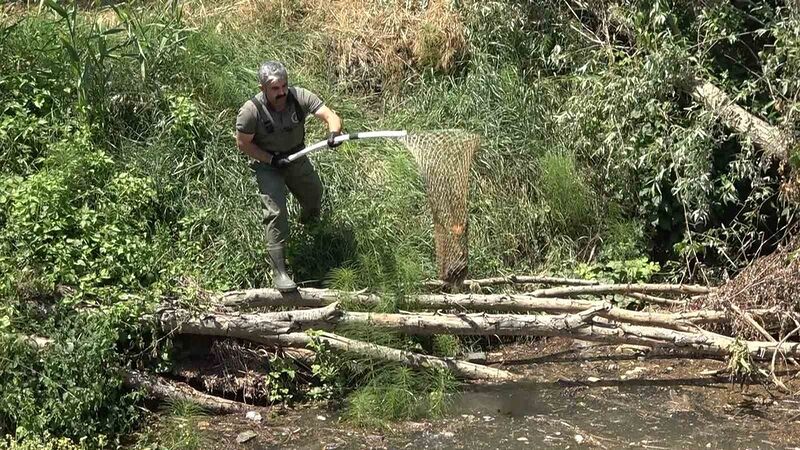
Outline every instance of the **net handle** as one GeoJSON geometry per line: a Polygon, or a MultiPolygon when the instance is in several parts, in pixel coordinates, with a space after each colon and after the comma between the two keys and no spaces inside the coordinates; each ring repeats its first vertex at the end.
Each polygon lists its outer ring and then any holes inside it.
{"type": "MultiPolygon", "coordinates": [[[[334,138],[334,142],[339,143],[345,142],[351,140],[375,138],[403,138],[407,136],[407,132],[403,129],[398,131],[378,131],[351,133],[338,136],[334,138]]],[[[327,140],[323,140],[309,146],[299,151],[288,156],[287,160],[291,162],[310,153],[320,150],[327,147],[327,140]]]]}

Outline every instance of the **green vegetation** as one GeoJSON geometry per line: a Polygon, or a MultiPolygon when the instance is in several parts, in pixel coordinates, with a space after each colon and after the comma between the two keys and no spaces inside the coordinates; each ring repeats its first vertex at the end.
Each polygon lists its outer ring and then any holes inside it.
{"type": "MultiPolygon", "coordinates": [[[[710,279],[732,274],[785,237],[795,220],[796,204],[780,193],[792,189],[790,167],[768,162],[747,138],[727,128],[678,86],[691,73],[714,82],[755,115],[796,133],[800,76],[800,18],[778,2],[746,3],[671,1],[628,1],[601,11],[571,10],[569,2],[265,0],[200,8],[196,2],[139,3],[83,8],[84,3],[44,1],[39,9],[12,4],[0,12],[0,272],[0,432],[10,447],[55,449],[113,444],[143,424],[140,394],[123,388],[120,367],[166,370],[171,361],[170,344],[137,319],[167,297],[195,307],[212,291],[268,285],[270,280],[255,188],[243,157],[231,138],[237,108],[256,90],[255,69],[262,59],[285,60],[293,83],[315,90],[345,119],[347,130],[463,128],[479,133],[484,140],[473,169],[470,197],[470,273],[474,277],[539,270],[619,281],[710,279]],[[22,338],[36,334],[54,340],[46,349],[35,350],[22,338]],[[337,13],[363,22],[329,20],[337,13]]],[[[314,156],[326,189],[323,218],[308,229],[297,224],[297,204],[290,204],[293,237],[288,255],[297,280],[315,280],[340,289],[378,289],[387,301],[376,310],[397,311],[424,278],[436,275],[430,221],[423,187],[412,158],[396,144],[364,141],[314,156]]],[[[347,398],[347,416],[363,425],[442,412],[455,383],[450,375],[331,355],[322,349],[322,360],[314,368],[314,388],[301,393],[288,365],[274,373],[270,396],[275,401],[347,398]]],[[[348,336],[449,356],[461,352],[459,339],[438,336],[428,341],[351,329],[348,336]]],[[[200,412],[177,405],[162,445],[196,447],[203,444],[179,426],[200,412]]],[[[309,122],[309,141],[325,136],[320,124],[309,122]]]]}

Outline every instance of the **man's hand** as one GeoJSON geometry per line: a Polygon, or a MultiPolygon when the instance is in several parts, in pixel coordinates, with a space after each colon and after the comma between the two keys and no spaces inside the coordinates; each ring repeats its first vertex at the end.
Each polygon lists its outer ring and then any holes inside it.
{"type": "Polygon", "coordinates": [[[338,147],[343,142],[335,142],[336,137],[342,135],[341,131],[332,131],[328,133],[327,143],[328,147],[333,148],[338,147]]]}
{"type": "Polygon", "coordinates": [[[271,166],[276,168],[279,169],[283,168],[289,165],[290,163],[286,156],[272,155],[270,162],[271,166]]]}

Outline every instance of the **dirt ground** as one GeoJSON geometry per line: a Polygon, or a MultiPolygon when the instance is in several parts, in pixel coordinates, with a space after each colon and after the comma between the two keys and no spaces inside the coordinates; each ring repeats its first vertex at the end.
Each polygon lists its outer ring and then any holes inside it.
{"type": "MultiPolygon", "coordinates": [[[[682,358],[674,355],[646,353],[634,347],[597,346],[591,343],[555,338],[503,346],[488,354],[489,363],[524,375],[527,381],[500,385],[478,383],[468,384],[454,400],[449,417],[435,420],[396,423],[385,429],[360,429],[340,420],[338,412],[314,406],[261,410],[262,419],[258,422],[239,415],[211,417],[198,423],[198,427],[208,448],[239,449],[264,449],[461,448],[465,449],[566,448],[800,448],[800,398],[782,394],[769,384],[758,380],[733,383],[725,372],[726,364],[723,360],[682,358]]],[[[800,391],[800,372],[796,369],[778,371],[782,379],[794,392],[800,391]]]]}

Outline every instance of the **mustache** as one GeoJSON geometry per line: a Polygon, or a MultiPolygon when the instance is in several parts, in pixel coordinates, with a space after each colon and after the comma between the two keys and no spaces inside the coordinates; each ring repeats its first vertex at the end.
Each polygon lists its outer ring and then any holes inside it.
{"type": "Polygon", "coordinates": [[[286,97],[287,95],[285,94],[280,95],[276,96],[276,99],[280,99],[286,97]]]}

